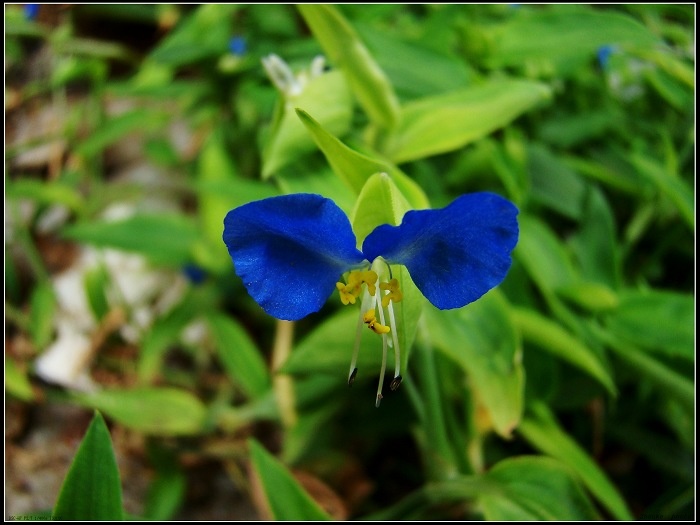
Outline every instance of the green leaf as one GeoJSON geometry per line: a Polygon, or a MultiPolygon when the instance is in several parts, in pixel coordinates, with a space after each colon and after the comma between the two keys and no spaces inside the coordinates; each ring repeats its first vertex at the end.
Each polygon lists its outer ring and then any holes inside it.
{"type": "Polygon", "coordinates": [[[256,346],[239,324],[229,317],[222,314],[210,314],[207,318],[219,358],[225,370],[234,383],[242,389],[249,397],[254,398],[262,396],[270,387],[270,379],[265,362],[256,346]]]}
{"type": "Polygon", "coordinates": [[[553,321],[533,310],[522,308],[512,308],[512,318],[525,341],[535,344],[540,348],[584,371],[598,381],[614,396],[617,392],[614,382],[607,368],[593,352],[582,342],[572,334],[553,321]]]}
{"type": "Polygon", "coordinates": [[[530,196],[533,202],[546,206],[568,218],[578,220],[582,216],[587,186],[580,175],[561,162],[558,157],[541,145],[535,144],[527,148],[527,168],[531,181],[531,189],[530,196]]]}
{"type": "Polygon", "coordinates": [[[506,125],[523,113],[551,96],[550,90],[546,85],[536,82],[520,80],[501,80],[423,99],[408,103],[402,108],[400,123],[386,140],[383,151],[392,161],[399,163],[418,159],[458,149],[506,125]]]}
{"type": "Polygon", "coordinates": [[[428,208],[429,204],[424,192],[415,182],[393,165],[385,161],[367,156],[348,147],[327,131],[305,111],[298,109],[297,114],[313,137],[318,147],[322,151],[335,174],[349,186],[358,196],[369,178],[376,173],[386,173],[391,176],[395,184],[414,209],[420,209],[428,208]]]}
{"type": "Polygon", "coordinates": [[[109,312],[109,305],[106,294],[106,290],[108,289],[110,282],[109,274],[103,266],[99,265],[86,271],[84,275],[84,285],[87,299],[95,320],[99,322],[109,312]]]}
{"type": "Polygon", "coordinates": [[[540,403],[533,407],[533,411],[525,417],[518,428],[518,432],[524,436],[527,441],[537,449],[561,461],[572,469],[578,475],[585,486],[611,514],[616,520],[631,521],[633,517],[620,493],[608,478],[604,472],[583,448],[572,438],[562,430],[547,407],[540,403]]]}
{"type": "Polygon", "coordinates": [[[164,215],[135,215],[126,219],[110,222],[97,221],[81,222],[63,229],[64,236],[70,239],[100,247],[110,247],[140,253],[155,263],[177,268],[190,261],[190,251],[194,242],[199,238],[199,234],[193,222],[183,215],[164,215]]]}
{"type": "Polygon", "coordinates": [[[369,53],[351,26],[334,6],[318,4],[303,4],[297,6],[300,12],[329,59],[344,72],[352,91],[371,121],[382,128],[390,129],[397,123],[399,112],[399,102],[387,77],[369,53]]]}
{"type": "Polygon", "coordinates": [[[619,299],[616,293],[606,286],[598,283],[588,282],[578,282],[573,284],[557,288],[557,294],[582,308],[591,312],[602,312],[614,309],[619,305],[619,299]]]}
{"type": "Polygon", "coordinates": [[[542,290],[551,291],[560,287],[569,285],[579,280],[568,254],[559,240],[546,224],[533,216],[521,213],[518,220],[520,231],[518,243],[514,251],[515,256],[525,268],[532,279],[542,290]]]}
{"type": "Polygon", "coordinates": [[[54,328],[54,316],[57,309],[57,306],[53,288],[49,281],[38,283],[32,293],[31,300],[30,329],[33,343],[38,351],[43,351],[52,339],[54,328]]]}
{"type": "Polygon", "coordinates": [[[248,443],[253,469],[259,481],[272,519],[283,521],[314,521],[331,519],[305,491],[284,466],[255,440],[249,438],[248,443]]]}
{"type": "Polygon", "coordinates": [[[621,283],[621,257],[615,229],[615,219],[611,207],[602,191],[598,187],[590,186],[584,199],[579,229],[570,242],[573,251],[580,265],[582,276],[586,279],[617,289],[621,283]]]}
{"type": "Polygon", "coordinates": [[[508,304],[498,292],[492,290],[480,299],[460,309],[440,311],[432,307],[425,308],[426,321],[435,347],[465,370],[478,394],[478,398],[487,410],[496,433],[508,438],[519,422],[523,412],[524,374],[521,359],[521,344],[515,327],[510,318],[508,304]]]}
{"type": "Polygon", "coordinates": [[[478,498],[486,519],[490,521],[523,521],[544,520],[567,521],[585,521],[601,519],[584,492],[574,479],[569,469],[554,459],[543,457],[522,456],[502,460],[483,476],[489,487],[478,498]]]}
{"type": "Polygon", "coordinates": [[[309,79],[300,95],[283,95],[281,112],[271,130],[263,152],[263,165],[262,172],[263,178],[267,178],[281,168],[297,160],[303,155],[315,149],[313,141],[295,113],[295,108],[301,108],[313,114],[332,135],[342,136],[349,130],[352,117],[352,98],[345,78],[340,71],[332,71],[309,79]]]}
{"type": "Polygon", "coordinates": [[[23,401],[32,401],[35,397],[30,383],[26,373],[12,358],[6,355],[5,358],[5,392],[23,401]]]}
{"type": "Polygon", "coordinates": [[[692,231],[694,231],[695,221],[693,188],[685,181],[678,176],[669,172],[661,165],[651,158],[645,155],[635,153],[631,157],[631,162],[643,177],[651,182],[661,194],[666,196],[673,204],[682,218],[692,231]]]}
{"type": "Polygon", "coordinates": [[[203,432],[207,417],[206,409],[202,402],[187,391],[171,388],[140,387],[127,390],[107,389],[88,394],[75,392],[71,393],[71,398],[80,405],[97,409],[124,426],[146,434],[157,435],[191,435],[203,432]]]}
{"type": "Polygon", "coordinates": [[[241,7],[230,4],[209,4],[198,7],[194,12],[183,18],[179,25],[163,39],[150,55],[149,59],[171,66],[176,67],[224,55],[228,50],[228,43],[231,36],[231,24],[234,13],[241,7]]]}
{"type": "MultiPolygon", "coordinates": [[[[627,364],[658,387],[660,392],[676,399],[692,414],[695,406],[694,385],[692,380],[674,370],[639,348],[620,339],[614,334],[594,326],[595,334],[603,341],[627,364]]],[[[692,369],[688,368],[687,372],[692,373],[692,369]]]]}
{"type": "Polygon", "coordinates": [[[576,8],[558,11],[551,10],[525,10],[498,27],[489,36],[489,52],[484,61],[490,67],[497,68],[522,64],[528,60],[572,59],[579,56],[593,55],[601,45],[611,45],[649,47],[658,43],[658,38],[645,27],[627,15],[609,11],[603,12],[577,6],[576,8]]]}
{"type": "Polygon", "coordinates": [[[79,447],[61,488],[52,516],[53,520],[88,521],[123,521],[122,492],[119,473],[108,429],[101,414],[97,411],[79,447]]]}
{"type": "Polygon", "coordinates": [[[34,179],[24,178],[14,180],[7,180],[6,185],[6,198],[10,199],[27,198],[31,199],[43,204],[60,204],[64,205],[73,211],[78,211],[82,209],[84,205],[84,199],[77,190],[65,182],[60,180],[50,181],[42,181],[34,179]]]}
{"type": "Polygon", "coordinates": [[[693,295],[669,291],[652,290],[644,291],[628,290],[620,294],[620,306],[608,315],[605,323],[608,329],[617,336],[635,345],[663,355],[682,358],[689,361],[695,360],[695,316],[694,312],[695,302],[693,295]]]}
{"type": "Polygon", "coordinates": [[[107,147],[130,133],[142,133],[157,129],[166,122],[168,115],[162,111],[141,108],[111,118],[107,120],[95,130],[75,148],[75,153],[87,157],[91,157],[100,153],[107,147]]]}

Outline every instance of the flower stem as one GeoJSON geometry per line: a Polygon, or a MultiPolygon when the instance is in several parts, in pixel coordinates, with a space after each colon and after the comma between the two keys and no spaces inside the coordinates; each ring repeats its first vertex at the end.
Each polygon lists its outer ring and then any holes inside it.
{"type": "Polygon", "coordinates": [[[292,378],[288,375],[277,372],[286,361],[290,354],[292,345],[293,337],[294,323],[290,321],[278,320],[276,326],[275,340],[273,346],[272,364],[273,378],[273,387],[279,409],[282,422],[285,429],[291,428],[297,422],[297,415],[295,407],[295,396],[292,378]]]}

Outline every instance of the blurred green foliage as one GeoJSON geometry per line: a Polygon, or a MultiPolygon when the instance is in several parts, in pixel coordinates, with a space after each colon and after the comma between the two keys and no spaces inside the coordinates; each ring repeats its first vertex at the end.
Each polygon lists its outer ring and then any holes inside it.
{"type": "MultiPolygon", "coordinates": [[[[694,506],[694,153],[694,6],[685,4],[613,6],[553,5],[132,5],[87,4],[64,7],[42,5],[35,20],[13,4],[5,8],[6,113],[5,384],[8,397],[22,403],[71,403],[99,410],[110,421],[143,435],[158,452],[145,458],[157,472],[145,501],[144,516],[170,520],[186,503],[184,454],[212,457],[230,468],[251,462],[251,478],[236,479],[272,519],[472,519],[692,519],[694,506]],[[398,313],[403,338],[404,384],[376,410],[372,391],[380,355],[363,339],[358,380],[350,391],[345,384],[355,332],[355,315],[332,299],[324,309],[293,326],[267,317],[245,293],[221,240],[223,216],[232,207],[280,193],[313,192],[334,199],[350,216],[359,240],[380,222],[397,223],[408,208],[442,207],[459,194],[485,190],[500,193],[518,204],[521,233],[510,273],[499,289],[460,310],[441,312],[410,298],[398,313]],[[66,332],[66,311],[88,344],[67,377],[48,358],[66,332]],[[58,245],[91,254],[69,294],[84,296],[88,320],[78,322],[57,281],[62,271],[82,265],[80,256],[55,256],[58,245]],[[326,482],[344,502],[337,515],[318,505],[292,469],[301,468],[326,482]],[[270,82],[260,61],[274,52],[290,65],[293,77],[270,82]],[[357,499],[341,477],[352,466],[370,489],[357,499]],[[126,266],[114,265],[115,252],[139,256],[126,266]],[[76,376],[91,373],[95,389],[80,388],[76,376]],[[148,176],[124,176],[130,162],[148,176]],[[112,351],[125,345],[134,349],[128,358],[112,351]],[[114,382],[100,384],[105,369],[114,382]],[[326,67],[311,62],[322,53],[326,67]]],[[[109,515],[121,504],[106,427],[98,415],[89,429],[54,510],[88,520],[109,515]],[[96,461],[107,481],[93,489],[112,493],[101,508],[83,508],[74,493],[89,480],[78,465],[96,461]]]]}

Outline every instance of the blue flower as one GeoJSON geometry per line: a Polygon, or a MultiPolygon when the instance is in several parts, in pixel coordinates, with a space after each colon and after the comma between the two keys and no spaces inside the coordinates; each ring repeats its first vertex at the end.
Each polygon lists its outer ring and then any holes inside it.
{"type": "Polygon", "coordinates": [[[245,38],[241,36],[234,36],[229,40],[228,45],[228,49],[230,53],[236,56],[241,56],[245,54],[247,50],[247,44],[245,38]]]}
{"type": "Polygon", "coordinates": [[[30,20],[34,20],[37,18],[40,7],[40,4],[25,4],[23,8],[25,19],[30,20]]]}
{"type": "MultiPolygon", "coordinates": [[[[338,290],[342,303],[353,304],[362,296],[358,328],[365,324],[382,338],[385,358],[387,346],[395,348],[397,366],[391,387],[394,391],[400,383],[399,350],[392,304],[402,301],[400,283],[392,275],[390,264],[405,266],[416,286],[429,301],[439,309],[459,308],[476,300],[503,281],[511,265],[511,253],[518,240],[517,208],[509,201],[495,194],[484,192],[462,195],[443,209],[408,211],[399,226],[385,224],[377,227],[365,238],[360,252],[349,219],[333,201],[316,194],[296,194],[274,197],[249,203],[230,211],[225,218],[223,238],[233,262],[235,270],[250,294],[265,312],[279,319],[298,320],[320,309],[334,290],[338,290]],[[345,282],[339,281],[342,274],[347,274],[345,282]]],[[[353,384],[359,339],[353,356],[348,382],[353,384]]],[[[379,404],[385,366],[383,364],[377,398],[379,404]]]]}
{"type": "Polygon", "coordinates": [[[616,46],[610,45],[604,45],[599,47],[596,54],[597,56],[598,63],[601,69],[606,70],[608,67],[611,55],[615,53],[617,50],[616,46]]]}

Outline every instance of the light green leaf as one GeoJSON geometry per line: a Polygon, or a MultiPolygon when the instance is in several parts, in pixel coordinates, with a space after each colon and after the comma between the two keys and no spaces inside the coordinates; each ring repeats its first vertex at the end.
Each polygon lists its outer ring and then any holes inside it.
{"type": "Polygon", "coordinates": [[[685,294],[669,291],[654,290],[642,291],[629,290],[620,294],[620,306],[606,318],[606,327],[615,335],[633,344],[660,354],[682,358],[690,361],[694,359],[695,346],[694,341],[695,330],[694,297],[690,294],[685,294]]]}
{"type": "Polygon", "coordinates": [[[557,288],[556,292],[560,296],[577,305],[591,312],[600,312],[615,309],[619,304],[619,299],[616,293],[608,287],[599,283],[589,282],[580,282],[557,288]]]}
{"type": "Polygon", "coordinates": [[[300,12],[329,59],[345,73],[352,91],[371,121],[382,128],[390,129],[396,124],[399,113],[399,102],[387,77],[371,56],[351,26],[334,6],[318,4],[303,4],[297,6],[300,12]]]}
{"type": "Polygon", "coordinates": [[[206,409],[199,399],[186,391],[172,388],[139,387],[127,390],[107,389],[88,394],[75,392],[71,393],[71,398],[80,405],[97,409],[124,426],[146,434],[157,435],[191,435],[203,432],[207,416],[206,409]]]}
{"type": "Polygon", "coordinates": [[[486,66],[497,68],[522,64],[528,60],[535,60],[561,58],[570,58],[594,54],[601,45],[609,45],[649,47],[658,42],[658,38],[645,27],[627,15],[610,11],[604,12],[578,7],[557,12],[553,10],[527,10],[512,18],[500,26],[489,35],[490,51],[485,59],[486,66]]]}
{"type": "Polygon", "coordinates": [[[519,219],[520,233],[518,243],[514,251],[515,256],[525,268],[532,279],[541,289],[549,291],[578,282],[578,278],[571,262],[570,258],[563,245],[545,223],[534,217],[521,212],[519,219]]]}
{"type": "Polygon", "coordinates": [[[303,155],[314,150],[314,143],[297,116],[294,108],[301,108],[313,114],[332,135],[342,136],[349,130],[352,117],[352,98],[345,78],[340,71],[332,71],[310,79],[299,95],[286,95],[281,102],[280,112],[271,130],[263,152],[263,178],[267,178],[283,167],[297,160],[303,155]]]}
{"type": "MultiPolygon", "coordinates": [[[[225,144],[223,129],[217,128],[211,134],[202,147],[197,164],[197,180],[205,185],[212,185],[221,184],[236,179],[237,171],[225,144]]],[[[222,241],[223,221],[226,214],[231,208],[231,204],[224,195],[208,192],[199,194],[198,209],[199,218],[204,236],[213,246],[219,247],[222,241]]],[[[224,261],[228,264],[228,258],[222,250],[224,261]]]]}
{"type": "Polygon", "coordinates": [[[110,222],[97,221],[81,222],[63,229],[64,236],[70,239],[100,247],[110,247],[140,253],[155,263],[177,267],[189,262],[191,249],[199,234],[193,222],[182,215],[135,215],[126,219],[110,222]]]}
{"type": "Polygon", "coordinates": [[[661,194],[669,198],[678,211],[681,217],[693,232],[695,225],[694,202],[693,188],[677,175],[670,173],[661,165],[650,157],[636,153],[631,156],[631,162],[643,177],[651,182],[661,194]]]}
{"type": "Polygon", "coordinates": [[[253,469],[259,481],[272,519],[283,521],[314,521],[331,519],[309,495],[284,466],[258,443],[251,438],[248,442],[253,469]]]}
{"type": "Polygon", "coordinates": [[[6,180],[6,198],[10,199],[27,198],[31,199],[43,204],[60,204],[64,205],[73,211],[80,211],[84,205],[84,199],[76,189],[61,180],[51,181],[42,181],[34,179],[25,178],[21,178],[16,180],[6,180]]]}
{"type": "Polygon", "coordinates": [[[311,134],[336,175],[352,188],[355,194],[359,195],[368,179],[376,173],[388,173],[392,178],[394,183],[414,209],[419,209],[429,208],[429,204],[424,192],[415,182],[390,163],[358,152],[348,147],[327,131],[305,111],[297,110],[298,116],[311,134]]]}
{"type": "Polygon", "coordinates": [[[449,357],[465,370],[481,401],[488,412],[496,432],[508,438],[519,422],[523,412],[524,374],[521,359],[521,344],[515,327],[511,321],[507,302],[498,292],[493,290],[478,300],[460,309],[440,311],[432,307],[426,307],[424,313],[433,343],[437,349],[449,357]]]}
{"type": "Polygon", "coordinates": [[[230,4],[206,4],[198,7],[193,13],[183,18],[179,25],[164,38],[150,55],[148,59],[176,67],[209,58],[221,56],[228,51],[228,43],[231,36],[231,24],[233,15],[241,6],[230,4]]]}
{"type": "Polygon", "coordinates": [[[522,308],[513,308],[511,313],[513,320],[525,341],[533,343],[542,349],[582,370],[597,380],[614,396],[617,392],[614,382],[608,370],[596,355],[583,343],[576,337],[553,321],[533,310],[522,308]]]}
{"type": "Polygon", "coordinates": [[[234,383],[242,389],[249,397],[254,398],[262,396],[270,387],[270,379],[265,362],[256,346],[240,325],[231,318],[222,314],[209,314],[207,318],[219,358],[225,370],[234,383]]]}
{"type": "Polygon", "coordinates": [[[50,282],[46,281],[37,284],[32,293],[31,300],[30,325],[29,325],[33,343],[38,351],[44,350],[51,340],[53,335],[54,327],[54,316],[57,306],[53,288],[50,282]]]}
{"type": "Polygon", "coordinates": [[[34,394],[25,370],[19,367],[12,358],[6,355],[5,358],[5,392],[23,401],[32,401],[34,398],[34,394]]]}
{"type": "Polygon", "coordinates": [[[543,146],[535,144],[527,148],[527,169],[530,175],[531,183],[531,189],[530,196],[533,202],[546,206],[568,218],[577,220],[581,218],[585,199],[587,186],[580,175],[568,167],[556,156],[543,146]]]}
{"type": "Polygon", "coordinates": [[[458,149],[506,125],[523,113],[551,96],[550,90],[546,85],[536,82],[520,80],[501,80],[408,103],[402,108],[400,123],[386,140],[383,151],[392,161],[399,163],[418,159],[458,149]]]}
{"type": "Polygon", "coordinates": [[[572,469],[578,475],[585,486],[605,507],[616,520],[631,521],[633,517],[622,496],[603,471],[583,448],[572,438],[562,430],[555,420],[553,415],[545,405],[538,403],[533,409],[530,415],[526,416],[518,427],[518,432],[524,436],[527,441],[537,449],[561,461],[572,469]]]}
{"type": "Polygon", "coordinates": [[[482,477],[489,487],[478,498],[486,519],[490,521],[523,521],[544,520],[567,521],[586,521],[600,519],[590,500],[574,479],[569,469],[557,461],[546,457],[522,456],[502,460],[482,477]]]}
{"type": "Polygon", "coordinates": [[[107,299],[106,292],[110,284],[110,278],[108,273],[104,267],[100,265],[86,271],[83,278],[86,296],[95,320],[99,323],[109,310],[109,304],[107,299]]]}
{"type": "Polygon", "coordinates": [[[75,149],[75,153],[87,157],[91,157],[100,153],[107,147],[130,133],[142,133],[157,129],[167,121],[168,115],[160,110],[146,109],[141,108],[111,118],[107,120],[95,130],[85,139],[81,141],[75,149]]]}
{"type": "Polygon", "coordinates": [[[123,521],[122,492],[119,473],[108,429],[101,414],[97,411],[79,447],[61,488],[51,519],[56,520],[83,521],[123,521]]]}

